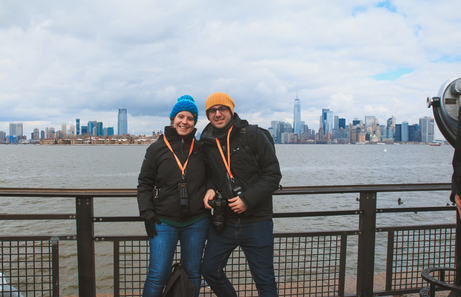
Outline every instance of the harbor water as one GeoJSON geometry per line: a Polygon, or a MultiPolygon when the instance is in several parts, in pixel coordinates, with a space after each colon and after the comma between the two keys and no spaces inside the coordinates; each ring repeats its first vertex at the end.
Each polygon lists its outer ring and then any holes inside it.
{"type": "MultiPolygon", "coordinates": [[[[275,146],[283,177],[281,182],[282,186],[309,186],[430,183],[450,183],[452,174],[452,161],[454,149],[448,145],[437,146],[421,145],[280,145],[275,146]]],[[[114,145],[76,146],[0,145],[0,187],[59,188],[136,188],[137,178],[147,146],[137,145],[120,146],[114,145]]],[[[359,209],[358,194],[315,195],[274,196],[274,212],[287,212],[359,209]]],[[[28,198],[0,197],[0,212],[21,214],[42,213],[75,213],[75,198],[28,198]]],[[[322,217],[314,218],[274,219],[274,232],[287,232],[358,229],[358,217],[322,217]]],[[[449,191],[431,192],[378,193],[378,207],[446,206],[449,201],[449,191]]],[[[20,235],[75,234],[75,223],[71,221],[3,221],[0,235],[20,235]]],[[[383,214],[378,216],[377,226],[455,223],[455,212],[433,213],[421,213],[383,214]]],[[[77,295],[77,276],[76,245],[74,241],[60,243],[61,295],[77,295]]],[[[113,290],[112,277],[112,243],[98,242],[96,246],[96,256],[98,293],[109,293],[113,290]]],[[[95,198],[95,216],[138,216],[136,197],[130,198],[95,198]]],[[[126,223],[102,223],[94,225],[97,236],[145,234],[142,222],[126,223]]],[[[377,237],[377,254],[385,252],[385,242],[377,237]]],[[[382,272],[384,267],[378,264],[375,271],[382,272]]],[[[377,263],[381,257],[377,255],[377,263]]]]}

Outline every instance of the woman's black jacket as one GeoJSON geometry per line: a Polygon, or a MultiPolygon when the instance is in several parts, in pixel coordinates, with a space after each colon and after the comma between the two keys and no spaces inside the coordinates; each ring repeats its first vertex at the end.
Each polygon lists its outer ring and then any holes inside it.
{"type": "Polygon", "coordinates": [[[173,154],[166,145],[163,137],[167,138],[175,154],[183,166],[187,159],[196,129],[184,139],[179,136],[174,128],[167,126],[165,129],[165,135],[161,135],[158,141],[149,146],[146,152],[145,156],[138,179],[137,193],[137,197],[140,215],[144,220],[148,220],[156,216],[162,219],[178,221],[184,221],[191,220],[207,212],[203,204],[203,200],[205,193],[205,166],[203,157],[200,151],[198,141],[196,140],[185,171],[185,180],[182,179],[182,173],[173,154]],[[181,216],[181,212],[178,183],[187,183],[187,189],[189,209],[189,213],[185,216],[181,216]],[[153,187],[158,187],[158,197],[156,197],[157,190],[153,187]]]}

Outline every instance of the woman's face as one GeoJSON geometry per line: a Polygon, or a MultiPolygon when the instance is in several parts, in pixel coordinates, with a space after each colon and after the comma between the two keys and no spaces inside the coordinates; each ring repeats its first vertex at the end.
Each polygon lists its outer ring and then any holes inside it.
{"type": "Polygon", "coordinates": [[[181,111],[174,117],[173,122],[173,126],[181,137],[185,137],[190,134],[193,130],[195,125],[194,122],[194,118],[192,114],[190,112],[186,111],[181,111]]]}

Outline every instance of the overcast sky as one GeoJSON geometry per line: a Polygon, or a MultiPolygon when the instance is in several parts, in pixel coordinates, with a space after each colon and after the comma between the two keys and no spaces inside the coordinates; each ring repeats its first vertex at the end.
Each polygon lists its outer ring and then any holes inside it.
{"type": "Polygon", "coordinates": [[[433,115],[425,103],[427,96],[436,96],[441,85],[448,79],[461,76],[461,0],[427,0],[375,1],[355,0],[317,1],[302,0],[228,1],[206,0],[163,1],[143,0],[126,1],[112,0],[71,1],[1,0],[0,5],[0,130],[9,132],[9,123],[24,122],[24,135],[28,137],[34,128],[54,127],[59,130],[63,122],[70,126],[79,117],[83,126],[89,121],[103,121],[104,127],[113,126],[116,133],[118,108],[128,109],[128,133],[143,134],[161,130],[168,124],[168,116],[178,97],[188,93],[197,101],[200,115],[197,127],[200,132],[207,123],[204,110],[205,99],[213,92],[227,92],[236,102],[235,110],[243,118],[264,127],[269,127],[272,120],[292,122],[294,100],[297,96],[301,102],[301,120],[317,131],[322,108],[328,108],[349,123],[355,118],[363,120],[365,116],[376,116],[383,125],[392,114],[399,123],[406,121],[411,125],[419,122],[419,118],[433,115]]]}

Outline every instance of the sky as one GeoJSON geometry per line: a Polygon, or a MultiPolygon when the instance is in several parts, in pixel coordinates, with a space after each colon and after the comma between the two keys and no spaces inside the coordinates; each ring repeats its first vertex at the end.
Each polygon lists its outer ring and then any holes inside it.
{"type": "Polygon", "coordinates": [[[215,91],[229,94],[235,102],[235,111],[250,122],[268,128],[272,120],[293,122],[294,99],[299,98],[301,103],[301,120],[317,132],[322,108],[328,108],[349,124],[354,118],[364,120],[365,116],[376,116],[381,124],[386,124],[388,118],[395,115],[397,124],[406,121],[411,125],[419,122],[419,118],[434,116],[426,104],[426,98],[436,96],[443,83],[449,79],[461,76],[461,0],[408,0],[382,1],[348,0],[315,1],[307,0],[224,1],[200,0],[159,1],[154,0],[108,1],[0,0],[0,131],[9,132],[9,123],[24,123],[24,135],[29,138],[33,128],[53,127],[59,130],[62,123],[73,124],[78,117],[84,126],[89,121],[100,121],[117,132],[117,114],[120,107],[128,110],[128,133],[147,134],[164,129],[169,123],[169,113],[179,97],[185,94],[192,95],[200,109],[197,128],[200,132],[208,122],[204,109],[206,98],[215,91]]]}

